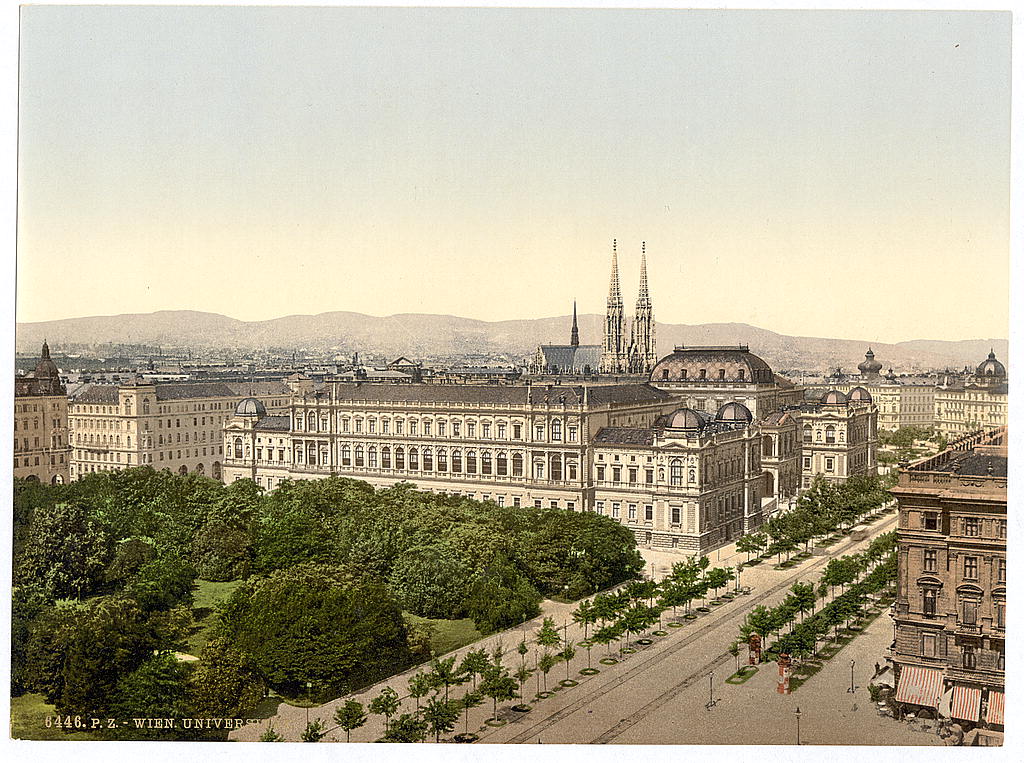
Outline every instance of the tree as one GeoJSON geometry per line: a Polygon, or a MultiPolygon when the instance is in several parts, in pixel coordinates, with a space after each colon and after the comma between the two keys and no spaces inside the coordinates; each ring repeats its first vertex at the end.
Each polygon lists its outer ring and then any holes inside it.
{"type": "Polygon", "coordinates": [[[593,603],[589,600],[582,600],[573,614],[573,620],[578,624],[582,625],[584,629],[584,640],[588,639],[588,627],[597,622],[597,617],[593,603]]]}
{"type": "Polygon", "coordinates": [[[538,614],[541,595],[525,576],[504,555],[498,554],[486,565],[473,582],[467,601],[466,612],[482,632],[489,633],[509,627],[530,619],[538,614]]]}
{"type": "Polygon", "coordinates": [[[274,730],[272,722],[260,736],[258,741],[263,742],[283,742],[284,738],[274,730]]]}
{"type": "Polygon", "coordinates": [[[608,652],[610,655],[610,643],[618,639],[621,634],[619,627],[615,625],[609,625],[598,628],[592,636],[592,640],[597,643],[608,646],[608,652]]]}
{"type": "Polygon", "coordinates": [[[446,700],[442,701],[436,697],[432,697],[423,710],[423,718],[429,730],[435,737],[435,742],[439,742],[441,734],[453,731],[459,715],[459,709],[457,705],[446,700]]]}
{"type": "Polygon", "coordinates": [[[221,633],[237,649],[249,655],[269,685],[288,696],[297,696],[308,681],[335,695],[343,693],[346,686],[368,682],[408,662],[410,658],[404,622],[399,609],[381,581],[343,568],[311,564],[303,564],[249,581],[238,588],[224,606],[220,618],[221,633]]]}
{"type": "Polygon", "coordinates": [[[514,675],[519,686],[519,691],[521,695],[525,684],[532,672],[526,666],[524,661],[517,670],[514,675]]]}
{"type": "Polygon", "coordinates": [[[464,616],[472,577],[472,568],[451,545],[435,540],[429,545],[420,545],[404,550],[394,561],[389,578],[390,588],[403,609],[423,617],[439,619],[458,619],[464,616]]]}
{"type": "Polygon", "coordinates": [[[384,742],[412,743],[421,742],[426,737],[427,729],[427,723],[413,714],[402,714],[388,728],[382,738],[384,742]]]}
{"type": "Polygon", "coordinates": [[[385,718],[385,730],[387,731],[389,727],[391,717],[396,714],[400,706],[400,701],[397,693],[389,686],[385,686],[381,691],[379,695],[369,702],[369,712],[378,715],[383,715],[385,718]]]}
{"type": "MultiPolygon", "coordinates": [[[[133,671],[122,676],[118,682],[113,697],[110,702],[110,715],[116,718],[181,718],[189,715],[186,697],[186,677],[188,668],[170,652],[160,652],[148,659],[133,671]]],[[[165,738],[176,735],[163,729],[132,728],[131,735],[155,738],[165,738]]]]}
{"type": "Polygon", "coordinates": [[[301,735],[301,741],[308,743],[320,742],[327,733],[324,721],[320,719],[315,719],[312,721],[308,722],[304,730],[301,735]]]}
{"type": "Polygon", "coordinates": [[[562,651],[557,655],[566,662],[566,678],[569,679],[569,671],[570,663],[576,653],[575,648],[567,641],[562,651]]]}
{"type": "Polygon", "coordinates": [[[80,598],[97,590],[103,582],[104,571],[113,554],[110,539],[102,526],[90,516],[85,506],[77,503],[61,503],[54,506],[41,506],[34,511],[19,558],[15,559],[14,574],[15,585],[34,585],[46,592],[48,598],[80,598]]]}
{"type": "Polygon", "coordinates": [[[516,681],[508,675],[506,670],[498,664],[489,668],[484,675],[479,688],[480,693],[493,699],[494,705],[494,718],[497,718],[497,702],[516,698],[516,681]]]}
{"type": "Polygon", "coordinates": [[[411,677],[408,683],[409,696],[416,700],[417,713],[420,708],[420,700],[428,694],[435,685],[431,675],[420,671],[411,677]]]}
{"type": "Polygon", "coordinates": [[[742,535],[736,542],[736,551],[747,554],[747,562],[750,561],[751,554],[757,553],[765,547],[765,536],[761,533],[742,535]]]}
{"type": "Polygon", "coordinates": [[[346,742],[350,742],[350,736],[352,731],[364,726],[368,718],[363,705],[359,702],[352,699],[348,699],[340,706],[335,710],[334,720],[340,728],[344,730],[346,734],[346,742]]]}
{"type": "Polygon", "coordinates": [[[810,583],[802,583],[796,582],[790,589],[797,611],[801,613],[801,621],[805,613],[812,610],[815,604],[817,597],[815,591],[814,585],[810,583]]]}
{"type": "Polygon", "coordinates": [[[458,682],[458,678],[455,668],[455,662],[456,658],[454,655],[446,659],[435,658],[431,664],[431,671],[430,675],[436,686],[443,686],[445,691],[445,702],[449,697],[449,687],[458,682]]]}
{"type": "Polygon", "coordinates": [[[737,673],[739,670],[739,657],[740,651],[739,642],[735,641],[730,644],[729,653],[733,655],[736,661],[736,665],[735,669],[737,673]]]}
{"type": "Polygon", "coordinates": [[[191,604],[196,571],[191,565],[174,557],[156,559],[142,566],[132,578],[125,589],[125,595],[135,599],[145,611],[167,610],[178,604],[191,604]]]}
{"type": "Polygon", "coordinates": [[[215,638],[206,645],[199,661],[189,674],[187,681],[190,704],[196,714],[207,717],[249,717],[264,696],[264,685],[251,658],[234,648],[224,639],[215,638]]]}
{"type": "Polygon", "coordinates": [[[468,675],[472,678],[474,691],[476,688],[477,678],[490,664],[486,650],[482,647],[475,650],[471,650],[466,653],[458,669],[459,674],[468,675]]]}
{"type": "Polygon", "coordinates": [[[465,693],[459,702],[464,711],[465,717],[465,729],[468,734],[468,713],[470,708],[478,706],[483,703],[483,695],[479,692],[474,690],[465,693]]]}
{"type": "Polygon", "coordinates": [[[556,664],[557,660],[552,654],[546,652],[539,658],[538,665],[539,669],[543,675],[544,683],[544,689],[546,692],[546,677],[551,668],[556,664]]]}
{"type": "Polygon", "coordinates": [[[546,616],[543,620],[541,628],[536,631],[535,638],[536,643],[546,650],[559,644],[561,640],[556,627],[552,618],[546,616]]]}

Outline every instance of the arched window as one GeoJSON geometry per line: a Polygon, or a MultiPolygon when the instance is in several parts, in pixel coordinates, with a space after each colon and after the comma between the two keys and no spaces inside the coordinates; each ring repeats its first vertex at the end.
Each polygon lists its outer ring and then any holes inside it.
{"type": "Polygon", "coordinates": [[[367,464],[369,468],[377,468],[378,464],[377,454],[377,450],[376,446],[368,446],[367,455],[367,464]]]}
{"type": "Polygon", "coordinates": [[[403,447],[397,447],[395,451],[395,468],[399,470],[405,470],[405,452],[403,447]]]}
{"type": "Polygon", "coordinates": [[[481,473],[487,475],[492,474],[492,457],[490,452],[486,451],[481,454],[481,473]]]}
{"type": "Polygon", "coordinates": [[[448,468],[447,459],[447,454],[446,450],[442,448],[438,450],[437,457],[437,470],[440,472],[447,472],[448,468]]]}
{"type": "Polygon", "coordinates": [[[132,402],[130,398],[124,401],[124,415],[128,416],[132,416],[132,402]]]}
{"type": "Polygon", "coordinates": [[[466,458],[466,473],[473,474],[477,472],[477,460],[475,451],[467,451],[466,458]]]}
{"type": "Polygon", "coordinates": [[[150,402],[148,398],[144,398],[142,402],[142,414],[150,414],[150,402]]]}
{"type": "Polygon", "coordinates": [[[551,429],[551,439],[555,442],[560,442],[562,438],[562,422],[558,419],[552,420],[551,429]]]}
{"type": "Polygon", "coordinates": [[[320,418],[320,430],[325,432],[329,430],[329,420],[327,414],[322,414],[320,418]]]}
{"type": "Polygon", "coordinates": [[[724,369],[719,369],[719,379],[723,381],[726,377],[726,370],[724,369]]]}
{"type": "Polygon", "coordinates": [[[514,453],[512,459],[512,475],[518,477],[523,476],[523,456],[519,453],[514,453]]]}
{"type": "Polygon", "coordinates": [[[506,476],[508,473],[508,462],[506,454],[503,452],[498,452],[496,459],[496,472],[498,476],[506,476]]]}
{"type": "Polygon", "coordinates": [[[696,481],[696,469],[690,468],[688,472],[688,482],[693,483],[696,481]]]}
{"type": "Polygon", "coordinates": [[[430,448],[424,448],[422,455],[422,467],[424,471],[433,471],[433,455],[430,448]]]}
{"type": "Polygon", "coordinates": [[[303,464],[304,462],[303,447],[301,443],[295,444],[295,462],[298,464],[303,464]]]}
{"type": "Polygon", "coordinates": [[[235,459],[241,459],[243,456],[243,444],[241,438],[235,438],[233,448],[233,455],[235,459]]]}
{"type": "Polygon", "coordinates": [[[670,463],[670,485],[674,486],[678,486],[682,484],[682,479],[683,469],[682,462],[678,459],[673,459],[670,463]]]}
{"type": "Polygon", "coordinates": [[[764,456],[768,457],[772,457],[774,454],[774,446],[772,438],[768,435],[763,436],[763,447],[762,452],[764,456]]]}
{"type": "Polygon", "coordinates": [[[414,470],[419,470],[419,453],[417,447],[411,447],[409,450],[409,469],[414,470]]]}
{"type": "Polygon", "coordinates": [[[317,425],[316,413],[313,411],[308,411],[306,420],[307,430],[311,432],[316,431],[317,425]]]}
{"type": "Polygon", "coordinates": [[[452,466],[451,471],[454,473],[462,473],[462,456],[461,451],[457,450],[452,450],[452,466]]]}
{"type": "Polygon", "coordinates": [[[576,461],[570,461],[572,460],[566,462],[567,479],[573,481],[577,479],[578,475],[578,466],[576,461]]]}
{"type": "Polygon", "coordinates": [[[552,454],[550,457],[550,480],[562,480],[562,462],[560,454],[552,454]]]}
{"type": "Polygon", "coordinates": [[[544,461],[538,459],[534,461],[534,477],[538,479],[543,479],[545,470],[544,461]]]}
{"type": "Polygon", "coordinates": [[[829,444],[834,444],[836,441],[836,431],[834,426],[828,425],[825,430],[825,442],[829,444]]]}
{"type": "Polygon", "coordinates": [[[351,447],[347,444],[343,444],[341,448],[341,466],[351,466],[351,447]]]}
{"type": "Polygon", "coordinates": [[[812,441],[812,427],[808,424],[803,426],[803,442],[808,443],[812,441]]]}
{"type": "Polygon", "coordinates": [[[357,445],[355,448],[355,461],[354,465],[357,467],[361,467],[364,466],[364,450],[362,445],[357,445]]]}
{"type": "Polygon", "coordinates": [[[381,450],[381,464],[382,468],[387,469],[391,469],[391,449],[387,446],[383,446],[381,450]]]}

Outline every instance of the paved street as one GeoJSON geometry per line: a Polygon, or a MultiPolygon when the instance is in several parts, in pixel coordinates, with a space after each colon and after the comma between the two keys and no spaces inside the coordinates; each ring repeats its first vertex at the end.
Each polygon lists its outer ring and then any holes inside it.
{"type": "MultiPolygon", "coordinates": [[[[773,605],[782,599],[793,582],[816,579],[830,557],[862,549],[868,541],[846,541],[833,547],[830,556],[812,557],[791,570],[774,570],[770,561],[743,572],[742,583],[753,591],[679,628],[666,628],[669,634],[609,667],[598,662],[607,648],[595,645],[590,661],[602,672],[589,678],[578,674],[587,664],[587,650],[579,648],[567,674],[580,685],[556,690],[551,698],[534,702],[532,711],[521,716],[506,709],[498,714],[510,721],[498,729],[484,724],[491,715],[491,702],[470,710],[468,728],[488,743],[645,743],[656,744],[713,743],[795,743],[795,707],[801,705],[804,742],[823,744],[930,744],[938,740],[878,716],[870,706],[866,686],[875,662],[881,660],[892,636],[891,621],[884,614],[791,697],[775,694],[775,665],[763,664],[758,674],[741,687],[722,682],[735,668],[735,659],[726,651],[748,609],[758,604],[773,605]],[[856,677],[861,687],[855,695],[848,694],[850,658],[867,671],[856,677]],[[712,671],[716,706],[706,711],[712,671]]],[[[502,642],[508,652],[504,663],[515,667],[520,659],[513,649],[524,633],[532,635],[540,623],[540,619],[458,650],[458,659],[470,648],[502,642]]],[[[288,740],[296,740],[306,723],[306,710],[282,704],[272,724],[288,740]]],[[[544,612],[560,626],[567,621],[575,642],[582,638],[582,629],[570,623],[574,605],[545,602],[544,612]]],[[[405,697],[408,679],[419,667],[355,695],[365,705],[387,684],[405,697]]],[[[372,741],[383,733],[383,719],[372,715],[366,725],[352,734],[352,741],[372,741]]],[[[663,552],[643,552],[659,578],[679,556],[663,552]]],[[[713,566],[731,565],[746,558],[729,547],[711,557],[713,566]]],[[[340,699],[309,711],[309,718],[322,718],[332,727],[331,719],[340,699]]],[[[565,663],[559,662],[546,678],[550,690],[567,676],[565,663]]],[[[233,732],[233,740],[257,739],[266,723],[233,732]]],[[[874,525],[873,535],[893,529],[895,514],[874,525]]],[[[526,683],[524,694],[531,700],[538,688],[536,676],[526,683]]],[[[416,706],[413,700],[404,699],[402,711],[409,712],[416,706]]],[[[326,739],[343,740],[343,732],[333,731],[326,739]]],[[[462,694],[464,687],[453,687],[452,696],[462,694]]],[[[457,732],[467,728],[461,720],[457,732]]]]}

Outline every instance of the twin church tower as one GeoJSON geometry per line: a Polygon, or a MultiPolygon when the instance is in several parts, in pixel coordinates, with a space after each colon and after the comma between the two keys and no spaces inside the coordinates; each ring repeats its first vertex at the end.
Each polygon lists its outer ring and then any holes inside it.
{"type": "MultiPolygon", "coordinates": [[[[617,253],[617,241],[613,240],[612,262],[610,286],[607,302],[603,345],[600,363],[600,373],[649,374],[657,362],[654,319],[648,284],[646,265],[646,244],[642,242],[639,291],[628,343],[626,339],[626,321],[619,281],[617,253]]],[[[578,342],[578,333],[576,329],[574,316],[573,338],[578,342]]]]}

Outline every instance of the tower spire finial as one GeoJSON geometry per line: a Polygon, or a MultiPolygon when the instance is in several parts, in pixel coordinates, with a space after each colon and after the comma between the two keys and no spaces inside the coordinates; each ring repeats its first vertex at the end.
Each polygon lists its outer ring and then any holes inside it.
{"type": "Polygon", "coordinates": [[[621,304],[621,295],[619,283],[619,276],[617,258],[617,241],[613,238],[613,248],[612,265],[609,298],[609,304],[621,304]]]}
{"type": "Polygon", "coordinates": [[[573,317],[571,333],[570,345],[576,348],[579,344],[579,335],[577,319],[577,309],[576,302],[574,299],[573,308],[573,317]]]}

